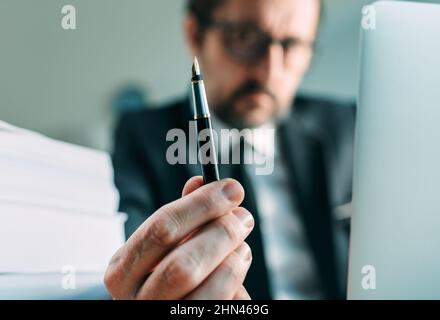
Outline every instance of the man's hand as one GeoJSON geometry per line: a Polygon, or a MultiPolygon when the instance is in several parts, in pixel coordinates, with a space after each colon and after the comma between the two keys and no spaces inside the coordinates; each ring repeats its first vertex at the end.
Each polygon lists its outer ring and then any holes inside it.
{"type": "Polygon", "coordinates": [[[252,261],[250,248],[244,241],[254,227],[253,216],[244,208],[238,207],[244,198],[244,190],[236,180],[226,179],[204,186],[202,177],[193,177],[186,184],[182,193],[182,198],[163,206],[147,219],[115,254],[111,260],[105,275],[105,285],[114,299],[246,299],[250,298],[242,284],[252,261]]]}

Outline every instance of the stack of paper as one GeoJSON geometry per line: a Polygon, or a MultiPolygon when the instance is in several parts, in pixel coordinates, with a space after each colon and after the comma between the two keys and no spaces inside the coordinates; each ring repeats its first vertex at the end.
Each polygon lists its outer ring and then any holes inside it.
{"type": "MultiPolygon", "coordinates": [[[[118,195],[113,183],[113,171],[110,158],[106,153],[50,139],[41,135],[0,122],[0,283],[8,283],[10,291],[19,274],[25,276],[47,277],[51,274],[61,279],[65,276],[98,275],[99,282],[112,255],[124,242],[124,227],[125,215],[117,213],[118,195]]],[[[59,286],[60,290],[72,290],[72,284],[69,289],[60,281],[59,286]]],[[[0,297],[7,298],[4,293],[0,287],[0,297]]],[[[25,291],[21,290],[25,298],[30,297],[25,291]]],[[[35,288],[30,288],[35,298],[35,288]]]]}

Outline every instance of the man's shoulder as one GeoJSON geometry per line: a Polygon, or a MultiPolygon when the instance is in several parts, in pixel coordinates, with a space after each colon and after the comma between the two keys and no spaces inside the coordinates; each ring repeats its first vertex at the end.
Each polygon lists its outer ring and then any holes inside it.
{"type": "Polygon", "coordinates": [[[335,99],[322,97],[317,97],[311,96],[304,95],[296,97],[294,104],[294,115],[298,117],[304,117],[308,116],[313,117],[354,117],[355,113],[355,105],[354,101],[350,100],[335,99]]]}
{"type": "Polygon", "coordinates": [[[348,100],[342,100],[319,97],[303,96],[298,96],[295,100],[293,108],[292,119],[300,124],[305,130],[314,135],[326,135],[351,134],[354,129],[356,110],[354,101],[348,100]]]}
{"type": "Polygon", "coordinates": [[[150,105],[141,110],[125,112],[120,117],[119,122],[124,124],[128,126],[132,126],[136,128],[140,125],[144,128],[149,127],[163,127],[167,123],[175,122],[175,121],[189,116],[189,108],[187,100],[179,100],[164,104],[158,105],[150,105]]]}
{"type": "Polygon", "coordinates": [[[308,136],[312,136],[320,142],[324,151],[326,162],[326,166],[329,171],[329,189],[331,202],[333,206],[338,206],[349,202],[351,198],[353,163],[354,140],[355,132],[355,116],[356,110],[354,102],[319,98],[302,97],[297,99],[294,108],[292,119],[308,136]]]}
{"type": "Polygon", "coordinates": [[[167,134],[172,129],[180,129],[185,130],[184,124],[190,120],[191,112],[187,101],[183,100],[179,100],[171,103],[155,106],[151,105],[144,109],[135,111],[126,112],[121,115],[116,123],[114,134],[114,148],[119,145],[128,143],[141,149],[150,148],[164,148],[167,134]]]}

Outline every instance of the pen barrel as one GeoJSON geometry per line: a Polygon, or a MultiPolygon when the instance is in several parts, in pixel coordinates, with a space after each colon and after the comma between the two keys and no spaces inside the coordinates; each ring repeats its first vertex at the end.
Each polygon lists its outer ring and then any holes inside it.
{"type": "Polygon", "coordinates": [[[219,175],[218,168],[217,155],[215,146],[215,142],[213,138],[213,133],[211,125],[211,121],[209,117],[201,117],[196,119],[196,125],[198,137],[198,159],[201,166],[205,185],[206,184],[216,181],[220,180],[219,175]]]}
{"type": "Polygon", "coordinates": [[[208,117],[210,116],[204,83],[201,79],[200,81],[192,82],[192,92],[194,111],[194,115],[197,117],[208,117]]]}

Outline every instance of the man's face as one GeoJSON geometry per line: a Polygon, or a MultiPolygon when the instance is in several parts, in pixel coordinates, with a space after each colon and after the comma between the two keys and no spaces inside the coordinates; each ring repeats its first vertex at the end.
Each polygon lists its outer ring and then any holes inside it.
{"type": "Polygon", "coordinates": [[[226,0],[214,11],[211,20],[216,22],[205,30],[201,39],[193,48],[193,52],[198,56],[204,75],[207,94],[211,109],[225,122],[237,128],[256,127],[282,116],[290,107],[301,80],[310,63],[312,52],[312,44],[315,38],[319,22],[320,5],[318,0],[226,0]],[[278,39],[287,44],[284,48],[280,43],[273,43],[265,46],[256,46],[257,50],[248,50],[255,47],[255,43],[270,43],[254,39],[278,39]],[[264,47],[268,50],[259,50],[264,47]]]}

